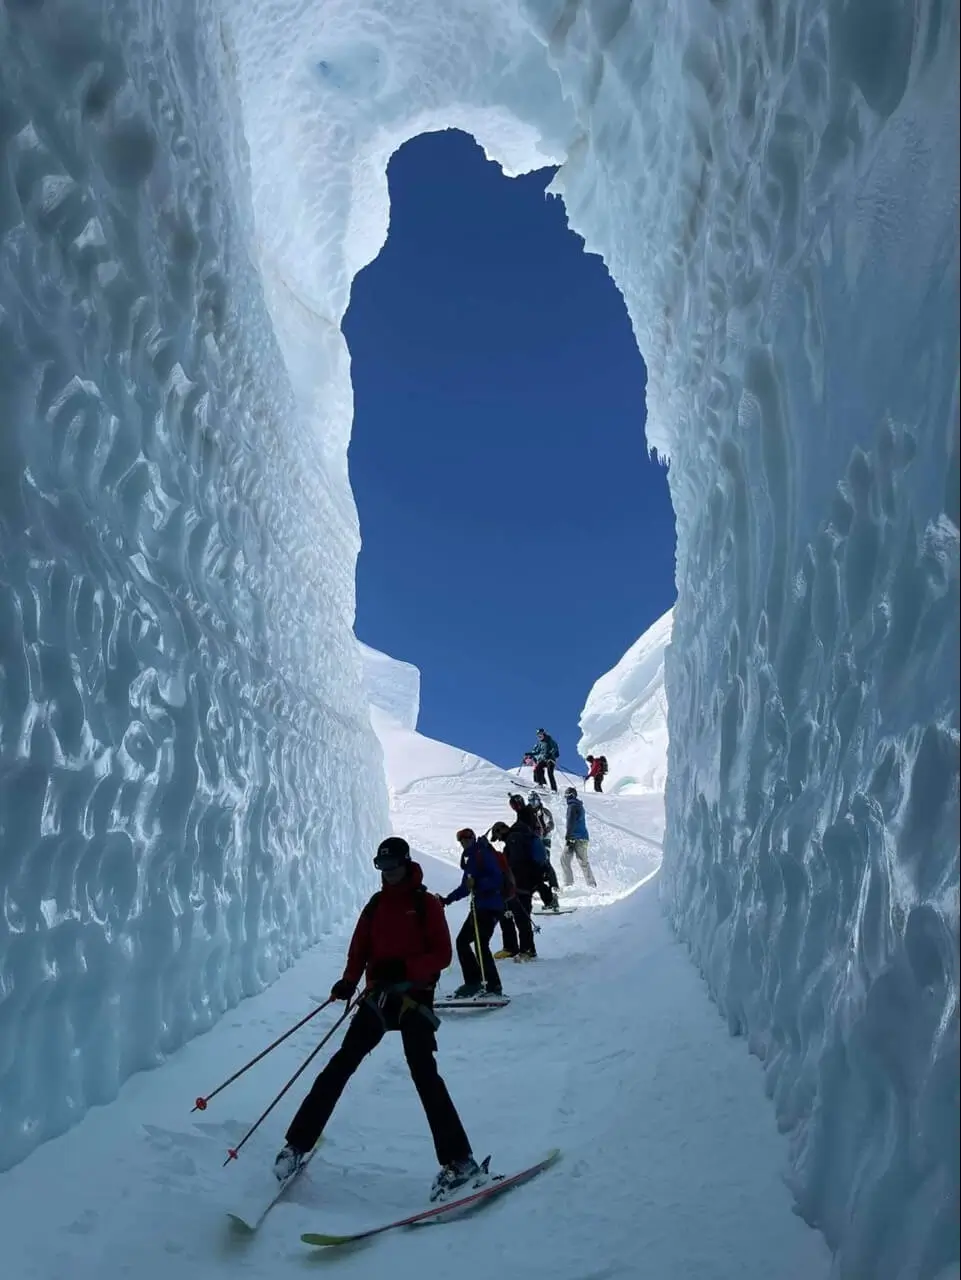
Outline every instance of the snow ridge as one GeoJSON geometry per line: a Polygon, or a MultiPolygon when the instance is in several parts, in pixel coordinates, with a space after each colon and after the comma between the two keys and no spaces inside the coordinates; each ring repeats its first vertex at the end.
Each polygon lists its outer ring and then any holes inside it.
{"type": "Polygon", "coordinates": [[[589,694],[580,718],[581,736],[578,749],[582,757],[605,755],[610,770],[604,785],[606,792],[623,794],[651,792],[663,793],[665,789],[668,749],[668,723],[666,694],[664,688],[664,655],[671,638],[674,611],[669,611],[638,638],[613,668],[598,679],[589,694]]]}

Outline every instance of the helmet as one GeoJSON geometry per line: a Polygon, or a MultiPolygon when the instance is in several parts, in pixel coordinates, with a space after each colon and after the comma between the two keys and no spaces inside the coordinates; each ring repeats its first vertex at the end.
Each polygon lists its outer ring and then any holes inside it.
{"type": "Polygon", "coordinates": [[[377,849],[374,860],[374,867],[381,871],[395,870],[410,862],[411,858],[409,843],[401,837],[393,836],[387,838],[381,842],[377,849]]]}
{"type": "Polygon", "coordinates": [[[509,793],[508,799],[512,808],[515,808],[524,804],[523,796],[516,793],[509,793]]]}
{"type": "Polygon", "coordinates": [[[546,730],[542,728],[538,728],[536,731],[537,736],[538,735],[545,735],[546,737],[546,730]]]}
{"type": "Polygon", "coordinates": [[[566,799],[577,799],[577,790],[572,786],[567,788],[566,787],[564,794],[566,799]]]}
{"type": "Polygon", "coordinates": [[[502,822],[497,822],[492,827],[490,833],[491,838],[496,841],[503,841],[509,833],[510,829],[506,823],[502,822]]]}
{"type": "Polygon", "coordinates": [[[542,803],[541,798],[536,791],[532,790],[529,794],[528,799],[528,803],[535,808],[542,808],[542,803]]]}

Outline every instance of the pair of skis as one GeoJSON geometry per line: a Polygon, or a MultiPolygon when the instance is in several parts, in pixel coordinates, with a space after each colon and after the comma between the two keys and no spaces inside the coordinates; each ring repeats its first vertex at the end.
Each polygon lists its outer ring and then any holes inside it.
{"type": "MultiPolygon", "coordinates": [[[[395,1229],[442,1223],[470,1213],[510,1190],[529,1181],[548,1168],[560,1158],[560,1150],[555,1148],[540,1161],[511,1175],[494,1175],[490,1182],[455,1199],[445,1201],[420,1212],[362,1231],[340,1235],[316,1233],[302,1233],[301,1241],[315,1247],[336,1247],[360,1242],[395,1229]]],[[[486,1169],[490,1156],[481,1167],[486,1169]]]]}
{"type": "MultiPolygon", "coordinates": [[[[315,1247],[337,1247],[362,1241],[395,1229],[441,1223],[472,1212],[508,1191],[529,1181],[555,1163],[560,1157],[560,1150],[555,1148],[539,1161],[510,1175],[493,1175],[490,1181],[479,1187],[474,1186],[455,1199],[447,1199],[424,1210],[360,1231],[346,1234],[302,1233],[301,1241],[315,1247]]],[[[269,1212],[308,1165],[314,1153],[312,1151],[293,1174],[278,1185],[277,1189],[256,1215],[246,1217],[229,1211],[228,1217],[248,1234],[256,1232],[269,1212]]],[[[487,1174],[490,1156],[481,1164],[481,1169],[487,1174]]]]}

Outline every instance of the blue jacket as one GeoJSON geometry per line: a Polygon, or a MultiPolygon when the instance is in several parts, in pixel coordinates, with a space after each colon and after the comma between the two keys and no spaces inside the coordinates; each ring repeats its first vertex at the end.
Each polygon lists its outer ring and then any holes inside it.
{"type": "Polygon", "coordinates": [[[467,897],[473,888],[475,905],[478,910],[501,912],[504,908],[504,877],[495,852],[485,837],[480,836],[464,852],[460,861],[463,875],[461,884],[445,898],[445,903],[449,904],[467,897]]]}
{"type": "Polygon", "coordinates": [[[575,796],[567,800],[567,807],[565,840],[588,840],[589,838],[584,805],[582,801],[575,796]]]}
{"type": "Polygon", "coordinates": [[[546,735],[542,741],[539,737],[534,746],[528,753],[536,762],[556,761],[559,756],[559,746],[550,735],[546,735]]]}

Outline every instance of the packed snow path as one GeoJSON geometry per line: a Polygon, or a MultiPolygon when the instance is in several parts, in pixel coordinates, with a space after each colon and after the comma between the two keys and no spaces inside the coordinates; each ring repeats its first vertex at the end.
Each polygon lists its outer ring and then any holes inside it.
{"type": "MultiPolygon", "coordinates": [[[[322,1258],[346,1277],[458,1276],[458,1280],[488,1280],[503,1273],[554,1280],[675,1280],[817,1280],[829,1271],[824,1241],[795,1216],[781,1174],[787,1152],[763,1093],[761,1068],[724,1026],[699,977],[659,913],[656,875],[622,902],[542,921],[537,964],[503,966],[512,1006],[489,1014],[447,1015],[440,1032],[440,1063],[479,1155],[493,1153],[495,1166],[508,1170],[560,1144],[565,1156],[557,1168],[472,1219],[416,1233],[398,1234],[322,1258]]],[[[230,1229],[223,1211],[263,1178],[294,1104],[284,1101],[231,1167],[221,1168],[226,1149],[240,1137],[334,1019],[326,1012],[215,1100],[205,1114],[190,1115],[192,1103],[304,1014],[341,971],[344,930],[315,949],[265,993],[244,1003],[159,1069],[130,1079],[118,1097],[0,1178],[0,1228],[4,1242],[4,1274],[17,1280],[214,1279],[309,1274],[320,1256],[299,1242],[301,1230],[343,1231],[422,1207],[435,1166],[428,1132],[403,1063],[398,1036],[388,1037],[351,1082],[308,1174],[272,1212],[256,1237],[240,1238],[230,1229]]],[[[451,867],[425,857],[429,885],[445,891],[456,879],[451,867]]],[[[451,927],[460,926],[463,905],[450,911],[451,927]]]]}

